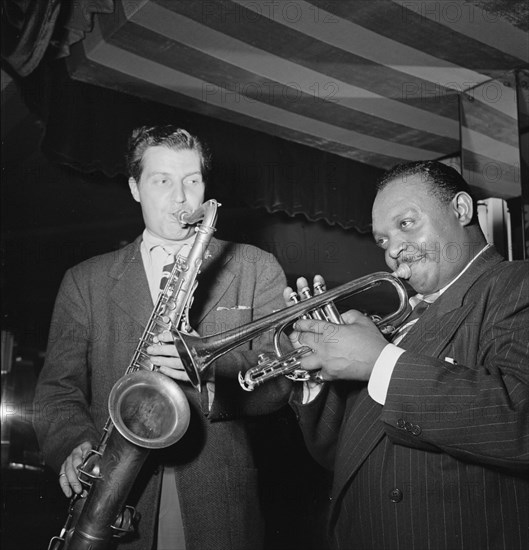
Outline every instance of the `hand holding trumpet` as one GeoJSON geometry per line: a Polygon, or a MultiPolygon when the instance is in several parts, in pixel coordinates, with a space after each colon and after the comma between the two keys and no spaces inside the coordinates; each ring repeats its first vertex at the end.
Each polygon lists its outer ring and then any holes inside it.
{"type": "MultiPolygon", "coordinates": [[[[309,319],[298,319],[293,326],[293,331],[289,337],[295,347],[308,346],[313,352],[300,358],[300,368],[309,371],[320,371],[317,379],[325,381],[336,380],[352,380],[367,381],[378,357],[388,342],[373,321],[368,317],[356,310],[350,310],[341,315],[343,324],[339,324],[325,320],[309,319]]],[[[297,295],[306,296],[307,282],[306,278],[298,278],[297,283],[297,295]]],[[[292,288],[287,287],[284,292],[284,298],[287,305],[292,303],[291,299],[293,292],[292,288]]],[[[315,286],[324,284],[323,278],[317,274],[314,279],[315,286]]]]}

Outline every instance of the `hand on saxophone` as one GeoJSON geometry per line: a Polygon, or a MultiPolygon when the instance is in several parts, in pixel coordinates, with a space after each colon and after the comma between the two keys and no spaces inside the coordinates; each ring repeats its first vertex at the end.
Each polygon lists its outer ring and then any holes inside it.
{"type": "MultiPolygon", "coordinates": [[[[170,331],[166,330],[153,338],[154,344],[147,347],[146,351],[151,357],[152,363],[158,367],[159,372],[175,380],[182,382],[191,382],[184,368],[174,344],[174,337],[170,331]]],[[[191,334],[198,336],[197,332],[192,330],[191,334]]]]}
{"type": "Polygon", "coordinates": [[[89,452],[92,448],[92,444],[88,441],[85,441],[73,449],[69,456],[65,460],[61,466],[59,476],[59,484],[66,497],[71,497],[73,493],[81,494],[83,488],[81,483],[78,478],[78,468],[84,461],[89,452]]]}

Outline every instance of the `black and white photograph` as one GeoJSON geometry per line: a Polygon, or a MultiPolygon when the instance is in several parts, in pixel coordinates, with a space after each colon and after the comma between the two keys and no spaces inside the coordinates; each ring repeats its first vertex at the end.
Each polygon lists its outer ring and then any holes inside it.
{"type": "Polygon", "coordinates": [[[529,548],[529,4],[524,0],[1,0],[1,498],[0,545],[5,550],[522,550],[529,548]]]}

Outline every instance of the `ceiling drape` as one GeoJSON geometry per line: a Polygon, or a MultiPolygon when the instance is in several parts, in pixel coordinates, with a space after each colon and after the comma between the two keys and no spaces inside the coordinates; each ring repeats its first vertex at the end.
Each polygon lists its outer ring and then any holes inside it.
{"type": "Polygon", "coordinates": [[[87,172],[100,172],[110,177],[126,172],[122,161],[127,134],[137,125],[173,122],[189,129],[210,143],[215,159],[210,190],[228,204],[257,206],[342,226],[368,232],[374,181],[382,170],[402,161],[461,157],[473,167],[471,183],[481,196],[518,197],[526,160],[520,159],[519,135],[527,134],[528,118],[516,105],[526,98],[529,52],[527,12],[523,1],[431,2],[393,0],[353,1],[300,0],[296,2],[269,2],[265,0],[131,0],[14,0],[2,13],[4,62],[16,73],[26,101],[44,118],[46,128],[42,148],[51,159],[87,172]]]}
{"type": "Polygon", "coordinates": [[[127,140],[134,126],[171,123],[184,127],[205,141],[214,157],[208,188],[211,195],[228,207],[262,207],[271,212],[283,211],[290,215],[303,214],[309,221],[324,220],[330,224],[365,232],[370,230],[370,212],[374,194],[374,181],[383,171],[359,162],[206,116],[71,79],[61,60],[39,68],[19,83],[27,103],[45,122],[45,131],[41,146],[42,150],[51,161],[70,166],[82,172],[99,172],[105,177],[126,176],[125,155],[127,140]]]}

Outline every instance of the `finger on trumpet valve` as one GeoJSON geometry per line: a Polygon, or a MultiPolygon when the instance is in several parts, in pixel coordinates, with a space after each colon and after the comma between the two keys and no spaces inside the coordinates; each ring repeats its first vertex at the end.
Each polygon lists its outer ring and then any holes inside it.
{"type": "Polygon", "coordinates": [[[326,287],[325,281],[321,275],[315,275],[313,282],[314,294],[321,294],[327,290],[326,287]]]}
{"type": "Polygon", "coordinates": [[[304,300],[311,297],[311,295],[308,282],[306,278],[305,277],[301,277],[297,279],[296,284],[297,288],[297,292],[301,299],[304,300]]]}
{"type": "Polygon", "coordinates": [[[299,292],[303,300],[304,300],[308,299],[312,297],[312,295],[308,286],[304,286],[299,292]]]}
{"type": "Polygon", "coordinates": [[[289,296],[288,300],[294,304],[300,302],[300,299],[297,293],[293,291],[292,291],[289,296]]]}
{"type": "MultiPolygon", "coordinates": [[[[314,309],[307,313],[303,318],[307,318],[324,321],[327,320],[324,312],[320,309],[314,309]]],[[[312,298],[312,294],[308,285],[307,285],[298,290],[302,297],[302,300],[306,300],[312,298]]],[[[302,278],[303,282],[307,283],[306,279],[302,278]]]]}
{"type": "MultiPolygon", "coordinates": [[[[337,308],[333,302],[328,303],[330,304],[326,304],[322,307],[323,317],[324,320],[337,324],[342,324],[343,322],[340,314],[337,308]]],[[[324,293],[327,290],[324,278],[320,275],[315,275],[313,285],[315,295],[319,295],[324,293]]]]}

